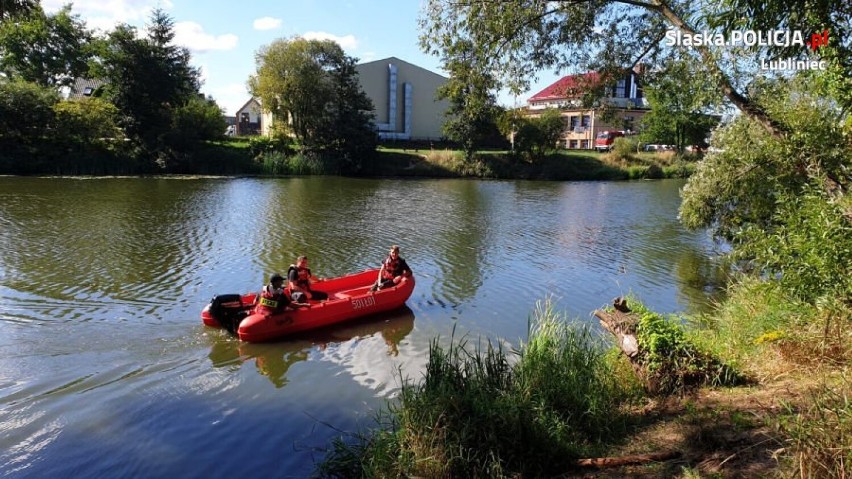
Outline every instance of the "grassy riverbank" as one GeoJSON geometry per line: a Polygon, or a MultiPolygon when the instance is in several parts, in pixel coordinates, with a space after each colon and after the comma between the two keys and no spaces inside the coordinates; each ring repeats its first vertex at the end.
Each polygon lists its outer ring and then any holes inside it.
{"type": "Polygon", "coordinates": [[[339,175],[370,177],[438,177],[504,179],[572,180],[625,180],[632,179],[685,178],[692,174],[697,158],[678,156],[671,152],[651,153],[639,153],[627,156],[603,154],[585,150],[561,150],[534,161],[528,161],[508,151],[485,151],[478,153],[473,161],[465,161],[462,151],[445,148],[434,148],[413,143],[408,148],[399,145],[381,146],[369,157],[361,159],[356,168],[337,158],[324,158],[276,148],[275,142],[258,139],[234,138],[209,144],[209,150],[203,153],[214,160],[199,173],[221,172],[280,176],[321,175],[339,175]]]}
{"type": "MultiPolygon", "coordinates": [[[[728,301],[711,314],[689,319],[673,343],[669,333],[654,332],[655,347],[688,352],[693,346],[730,365],[751,380],[737,387],[680,388],[668,395],[647,395],[626,359],[598,335],[565,320],[545,304],[534,316],[528,342],[513,353],[485,345],[474,349],[466,340],[456,340],[447,348],[433,343],[425,376],[420,382],[405,381],[399,397],[381,414],[374,430],[338,439],[317,470],[324,477],[584,477],[593,472],[596,477],[764,477],[768,476],[843,477],[852,471],[852,385],[842,374],[852,358],[849,327],[850,313],[840,307],[809,308],[789,298],[771,285],[750,280],[735,287],[728,301]],[[665,452],[667,459],[591,470],[578,464],[579,458],[633,458],[665,452]]],[[[686,370],[691,368],[690,353],[673,362],[686,370]]]]}
{"type": "Polygon", "coordinates": [[[369,176],[473,177],[480,178],[559,180],[608,180],[682,178],[688,177],[694,170],[694,160],[679,158],[671,153],[640,153],[627,158],[621,158],[613,154],[604,154],[583,150],[560,150],[535,161],[528,161],[507,151],[485,151],[478,153],[473,161],[466,162],[461,151],[449,149],[408,149],[379,147],[373,159],[364,162],[362,174],[369,176]]]}
{"type": "Polygon", "coordinates": [[[167,157],[151,159],[144,150],[131,148],[109,148],[101,150],[59,150],[46,143],[37,148],[20,148],[0,154],[0,174],[100,175],[180,174],[288,176],[319,175],[341,175],[363,177],[438,177],[500,179],[573,180],[609,180],[681,178],[691,175],[694,170],[696,158],[676,156],[672,153],[641,153],[629,155],[603,154],[585,150],[561,150],[532,161],[506,151],[482,151],[472,161],[465,161],[462,151],[412,143],[407,148],[398,144],[379,147],[367,157],[348,160],[331,156],[299,153],[290,144],[265,137],[238,137],[204,142],[187,151],[173,151],[167,157]]]}

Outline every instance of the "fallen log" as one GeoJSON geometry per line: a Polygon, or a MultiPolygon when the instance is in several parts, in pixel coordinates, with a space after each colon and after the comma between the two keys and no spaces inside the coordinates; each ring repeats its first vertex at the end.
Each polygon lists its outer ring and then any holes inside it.
{"type": "Polygon", "coordinates": [[[635,373],[642,383],[646,391],[651,394],[668,394],[685,391],[701,385],[733,385],[745,383],[747,379],[735,370],[718,359],[689,342],[677,325],[672,325],[660,316],[651,316],[647,322],[636,313],[631,311],[624,298],[616,298],[613,302],[614,311],[595,310],[594,314],[605,329],[615,336],[617,345],[627,357],[635,373]],[[666,348],[651,350],[642,349],[636,336],[642,318],[643,328],[651,328],[642,334],[658,335],[667,339],[661,342],[666,348]]]}
{"type": "Polygon", "coordinates": [[[615,311],[611,312],[601,310],[597,310],[593,313],[599,320],[602,326],[615,336],[618,340],[618,345],[629,358],[634,359],[639,353],[639,348],[636,333],[638,324],[638,320],[631,312],[625,299],[621,298],[616,298],[613,300],[615,311]]]}
{"type": "Polygon", "coordinates": [[[680,451],[662,451],[654,453],[613,457],[591,458],[581,459],[576,462],[576,466],[583,467],[604,468],[625,466],[629,465],[644,464],[650,462],[657,462],[664,461],[676,458],[680,456],[680,451]]]}

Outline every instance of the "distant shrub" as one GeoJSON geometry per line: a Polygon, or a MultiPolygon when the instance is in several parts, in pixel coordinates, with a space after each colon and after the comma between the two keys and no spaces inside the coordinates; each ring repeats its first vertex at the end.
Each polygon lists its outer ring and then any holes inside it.
{"type": "Polygon", "coordinates": [[[642,178],[649,179],[660,179],[665,177],[664,171],[659,165],[655,164],[651,164],[645,171],[642,178]]]}
{"type": "Polygon", "coordinates": [[[619,137],[614,140],[612,152],[616,158],[627,160],[634,159],[635,154],[638,152],[639,142],[637,138],[633,137],[619,137]]]}

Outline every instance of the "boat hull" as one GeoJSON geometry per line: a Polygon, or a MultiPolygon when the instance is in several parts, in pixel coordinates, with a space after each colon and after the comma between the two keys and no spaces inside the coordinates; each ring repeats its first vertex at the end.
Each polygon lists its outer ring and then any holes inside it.
{"type": "MultiPolygon", "coordinates": [[[[367,270],[363,272],[315,283],[314,289],[328,293],[329,299],[321,302],[311,301],[310,306],[273,314],[254,308],[252,305],[257,294],[234,295],[231,307],[241,309],[248,315],[239,322],[234,331],[240,340],[251,342],[267,342],[300,332],[321,328],[402,307],[414,290],[414,277],[406,278],[394,287],[374,292],[368,291],[378,276],[378,270],[367,270]]],[[[216,327],[224,326],[211,313],[209,304],[202,313],[202,319],[206,325],[216,327]]]]}

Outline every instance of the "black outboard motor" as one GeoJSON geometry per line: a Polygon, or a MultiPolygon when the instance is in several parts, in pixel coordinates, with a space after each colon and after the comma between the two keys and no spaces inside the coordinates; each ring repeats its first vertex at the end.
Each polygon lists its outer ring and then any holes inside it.
{"type": "Polygon", "coordinates": [[[217,320],[223,327],[233,334],[235,334],[241,321],[249,315],[249,311],[252,305],[250,304],[243,304],[241,295],[237,294],[224,294],[217,295],[212,298],[210,303],[209,312],[213,318],[217,320]]]}

